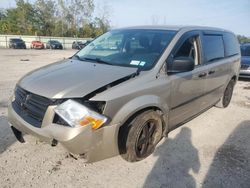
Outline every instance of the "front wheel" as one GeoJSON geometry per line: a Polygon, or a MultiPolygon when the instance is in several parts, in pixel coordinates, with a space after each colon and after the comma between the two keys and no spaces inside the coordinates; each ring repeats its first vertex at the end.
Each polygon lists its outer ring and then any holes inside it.
{"type": "Polygon", "coordinates": [[[230,104],[232,96],[235,83],[235,82],[232,78],[228,84],[225,90],[223,95],[220,100],[216,105],[217,107],[224,108],[228,107],[229,103],[230,104]]]}
{"type": "Polygon", "coordinates": [[[139,161],[147,157],[151,154],[152,154],[158,142],[161,140],[162,136],[162,123],[161,116],[155,111],[151,111],[151,110],[142,113],[135,117],[131,122],[128,127],[126,127],[127,131],[125,130],[124,129],[123,135],[123,139],[124,143],[123,143],[119,146],[124,152],[120,154],[124,159],[130,162],[134,162],[139,161]]]}

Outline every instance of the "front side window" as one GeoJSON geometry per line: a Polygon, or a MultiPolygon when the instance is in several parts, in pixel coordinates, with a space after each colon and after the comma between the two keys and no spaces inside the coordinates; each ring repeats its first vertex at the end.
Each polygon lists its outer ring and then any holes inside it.
{"type": "Polygon", "coordinates": [[[194,36],[185,40],[181,46],[175,53],[173,57],[174,59],[177,58],[183,57],[188,58],[190,58],[194,60],[195,66],[199,65],[200,64],[199,57],[199,49],[198,42],[199,38],[198,36],[194,36]]]}
{"type": "Polygon", "coordinates": [[[203,49],[205,56],[205,62],[207,63],[211,63],[216,60],[223,58],[224,58],[224,47],[223,40],[221,35],[204,35],[203,38],[202,43],[203,49]]]}
{"type": "Polygon", "coordinates": [[[105,62],[112,65],[120,66],[135,67],[139,67],[144,70],[148,70],[152,68],[160,57],[164,50],[168,45],[176,32],[174,31],[161,30],[137,29],[128,29],[126,30],[116,30],[108,32],[93,41],[83,49],[76,54],[74,58],[81,60],[95,60],[99,62],[105,62]]]}

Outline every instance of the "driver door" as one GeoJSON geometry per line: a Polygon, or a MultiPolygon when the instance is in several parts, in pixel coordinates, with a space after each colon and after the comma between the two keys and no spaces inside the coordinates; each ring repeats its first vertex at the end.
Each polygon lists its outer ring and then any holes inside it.
{"type": "Polygon", "coordinates": [[[169,76],[170,81],[171,85],[170,105],[169,122],[169,128],[172,129],[188,120],[190,118],[201,111],[202,107],[204,104],[203,98],[205,87],[205,69],[202,65],[201,62],[202,55],[201,51],[200,38],[200,32],[190,32],[185,35],[178,41],[176,46],[167,61],[167,64],[173,62],[174,59],[180,57],[188,57],[194,59],[195,66],[193,70],[188,72],[183,72],[171,74],[169,76]]]}

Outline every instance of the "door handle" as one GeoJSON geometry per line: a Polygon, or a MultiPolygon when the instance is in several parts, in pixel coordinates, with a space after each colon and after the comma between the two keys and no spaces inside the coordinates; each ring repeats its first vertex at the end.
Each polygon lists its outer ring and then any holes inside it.
{"type": "Polygon", "coordinates": [[[207,75],[207,73],[205,72],[202,73],[197,76],[200,78],[208,76],[207,75]]]}
{"type": "Polygon", "coordinates": [[[210,74],[214,74],[215,72],[215,70],[211,70],[207,73],[210,75],[210,74]]]}

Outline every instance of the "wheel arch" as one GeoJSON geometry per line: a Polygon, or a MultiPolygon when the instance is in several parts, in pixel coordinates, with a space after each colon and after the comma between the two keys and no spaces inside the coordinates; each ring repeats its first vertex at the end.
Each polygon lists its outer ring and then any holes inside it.
{"type": "MultiPolygon", "coordinates": [[[[129,114],[125,106],[124,109],[126,109],[127,113],[128,113],[126,117],[121,123],[119,128],[118,129],[117,140],[119,152],[120,154],[124,153],[124,143],[126,143],[126,136],[129,130],[129,123],[137,116],[142,113],[146,111],[151,111],[149,110],[157,111],[161,117],[162,121],[163,136],[167,136],[166,135],[168,131],[168,117],[168,107],[164,107],[163,103],[153,103],[154,99],[156,99],[160,102],[161,101],[154,97],[151,98],[151,103],[150,101],[150,97],[147,96],[148,102],[147,104],[137,106],[136,110],[131,111],[129,114]]],[[[133,100],[127,104],[130,106],[130,103],[139,104],[143,104],[141,103],[134,103],[135,101],[133,100]]],[[[121,112],[124,112],[125,110],[121,110],[117,113],[121,112]]],[[[142,98],[144,101],[145,103],[145,99],[143,96],[142,98]]],[[[137,99],[136,99],[134,100],[139,100],[137,99]]]]}
{"type": "Polygon", "coordinates": [[[234,80],[236,84],[237,79],[237,76],[235,75],[233,76],[232,76],[231,80],[234,80]]]}

